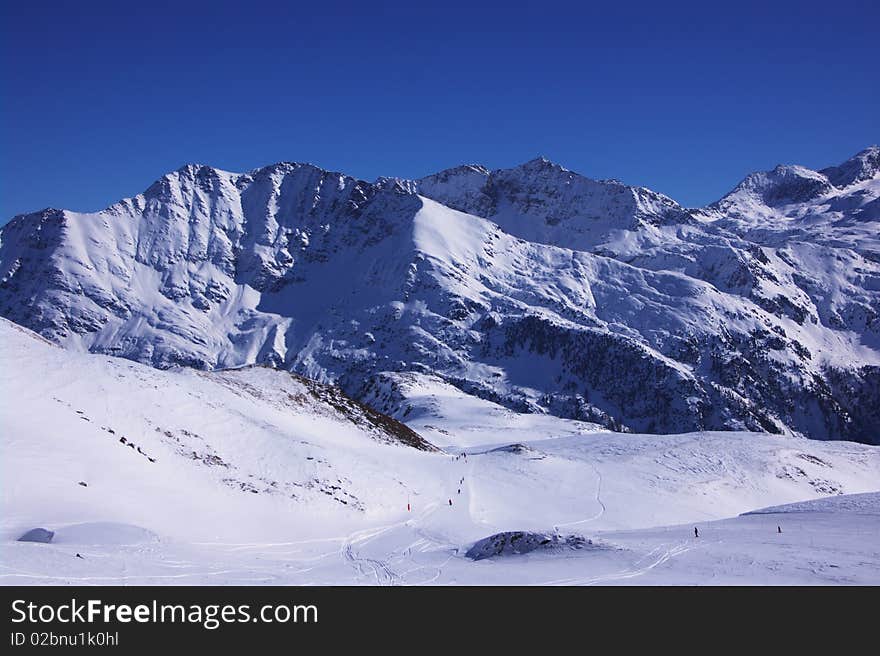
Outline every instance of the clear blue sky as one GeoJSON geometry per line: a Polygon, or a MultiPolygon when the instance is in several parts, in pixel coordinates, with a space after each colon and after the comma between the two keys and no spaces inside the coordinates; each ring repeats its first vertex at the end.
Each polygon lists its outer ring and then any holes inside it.
{"type": "Polygon", "coordinates": [[[875,2],[600,2],[328,2],[196,1],[38,2],[2,0],[2,169],[0,173],[0,224],[16,213],[52,206],[88,211],[141,192],[155,179],[189,161],[240,171],[281,160],[308,161],[368,179],[381,175],[416,177],[461,163],[479,162],[493,168],[511,166],[541,154],[583,174],[648,186],[693,206],[717,199],[750,171],[785,162],[817,167],[839,162],[880,138],[880,10],[875,2]]]}

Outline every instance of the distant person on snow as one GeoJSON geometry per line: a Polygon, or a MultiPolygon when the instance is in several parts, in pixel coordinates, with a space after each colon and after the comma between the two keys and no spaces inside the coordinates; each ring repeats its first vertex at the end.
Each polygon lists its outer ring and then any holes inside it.
{"type": "Polygon", "coordinates": [[[781,526],[777,526],[777,531],[780,535],[782,533],[781,528],[781,526]]]}
{"type": "Polygon", "coordinates": [[[449,500],[449,506],[450,506],[454,505],[452,503],[451,497],[449,500]]]}
{"type": "Polygon", "coordinates": [[[698,528],[696,527],[694,527],[694,530],[695,538],[697,538],[699,537],[698,528]]]}
{"type": "Polygon", "coordinates": [[[460,487],[458,490],[458,493],[460,496],[461,492],[460,487]]]}

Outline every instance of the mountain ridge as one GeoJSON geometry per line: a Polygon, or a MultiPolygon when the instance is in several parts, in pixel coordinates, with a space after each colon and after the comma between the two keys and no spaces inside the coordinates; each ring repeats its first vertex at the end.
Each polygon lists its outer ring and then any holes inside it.
{"type": "Polygon", "coordinates": [[[835,187],[824,173],[790,166],[750,176],[716,204],[693,210],[649,189],[587,178],[540,157],[508,170],[466,164],[415,181],[384,177],[372,183],[303,163],[277,163],[239,174],[190,163],[160,178],[143,193],[94,213],[47,210],[17,217],[0,230],[0,314],[68,347],[120,355],[161,367],[184,365],[208,369],[259,363],[289,369],[378,404],[397,398],[398,406],[376,408],[393,415],[405,405],[392,390],[378,391],[398,372],[434,375],[470,394],[520,410],[597,422],[612,429],[652,432],[716,429],[795,433],[826,439],[878,440],[874,399],[880,394],[880,258],[876,226],[880,192],[873,146],[828,171],[844,188],[835,187]]]}
{"type": "MultiPolygon", "coordinates": [[[[391,180],[405,182],[413,182],[462,170],[471,170],[488,174],[493,172],[520,169],[530,164],[539,162],[557,167],[564,171],[595,182],[619,184],[629,186],[618,178],[591,178],[567,168],[542,154],[513,167],[492,169],[478,163],[463,164],[455,166],[418,178],[409,178],[381,176],[371,183],[364,178],[358,178],[333,169],[326,169],[319,165],[309,161],[283,160],[240,172],[236,172],[201,162],[186,162],[157,179],[143,193],[130,197],[125,197],[98,210],[80,212],[52,206],[13,215],[9,220],[53,210],[64,211],[71,211],[77,214],[94,214],[106,211],[118,204],[142,195],[165,177],[179,172],[207,170],[236,177],[249,176],[266,170],[284,166],[310,168],[330,174],[354,179],[363,184],[376,184],[382,180],[391,180]]],[[[844,182],[833,185],[842,189],[860,180],[842,175],[841,171],[859,171],[855,175],[864,175],[864,180],[880,171],[880,145],[870,145],[838,165],[814,171],[804,166],[779,163],[773,169],[793,167],[829,176],[834,175],[844,182]]],[[[697,210],[715,205],[718,200],[703,206],[681,206],[691,210],[697,210]]],[[[644,186],[634,186],[634,188],[644,189],[671,199],[672,197],[644,186]]]]}

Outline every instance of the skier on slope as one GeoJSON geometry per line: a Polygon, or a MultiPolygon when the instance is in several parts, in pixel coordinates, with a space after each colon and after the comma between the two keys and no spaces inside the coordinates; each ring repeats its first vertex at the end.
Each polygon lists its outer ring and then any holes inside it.
{"type": "Polygon", "coordinates": [[[450,498],[448,502],[449,503],[449,507],[450,506],[454,505],[452,503],[452,499],[450,498]]]}
{"type": "Polygon", "coordinates": [[[699,537],[698,528],[696,527],[694,527],[694,530],[695,538],[697,538],[699,537]]]}

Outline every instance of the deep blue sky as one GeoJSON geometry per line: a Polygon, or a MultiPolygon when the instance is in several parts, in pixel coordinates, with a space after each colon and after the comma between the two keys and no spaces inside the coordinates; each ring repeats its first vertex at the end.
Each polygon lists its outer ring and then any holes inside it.
{"type": "Polygon", "coordinates": [[[363,2],[161,2],[33,2],[2,0],[2,147],[0,151],[0,224],[16,213],[52,206],[88,211],[143,191],[153,180],[189,161],[240,171],[282,160],[307,161],[369,179],[382,175],[416,177],[461,163],[479,162],[494,168],[514,165],[541,154],[586,175],[648,186],[693,206],[717,199],[749,172],[784,162],[819,167],[839,162],[880,138],[880,10],[871,2],[646,3],[615,1],[597,3],[363,2]]]}

